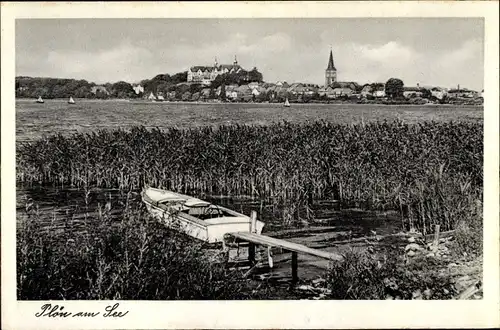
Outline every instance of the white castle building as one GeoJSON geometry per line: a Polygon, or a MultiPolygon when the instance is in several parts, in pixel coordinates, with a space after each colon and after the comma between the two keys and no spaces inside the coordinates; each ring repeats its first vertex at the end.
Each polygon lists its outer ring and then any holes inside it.
{"type": "Polygon", "coordinates": [[[197,82],[205,85],[209,85],[219,75],[227,73],[234,73],[239,72],[243,68],[237,63],[236,55],[233,64],[218,64],[216,58],[213,66],[193,66],[188,70],[187,79],[188,82],[197,82]]]}

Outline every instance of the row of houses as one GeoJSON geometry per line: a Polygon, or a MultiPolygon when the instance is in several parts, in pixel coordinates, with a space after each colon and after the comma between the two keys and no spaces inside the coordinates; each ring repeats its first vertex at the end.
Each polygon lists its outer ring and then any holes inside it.
{"type": "MultiPolygon", "coordinates": [[[[361,86],[353,82],[337,82],[334,86],[322,87],[314,84],[298,83],[289,84],[285,82],[269,83],[261,83],[253,82],[245,85],[229,85],[225,86],[225,98],[232,100],[238,100],[247,101],[259,98],[265,95],[270,98],[307,96],[311,98],[317,96],[332,99],[344,97],[353,98],[385,98],[386,96],[384,84],[380,83],[361,86]]],[[[438,99],[442,99],[446,96],[452,98],[473,98],[481,96],[483,92],[479,93],[466,89],[447,89],[439,87],[422,87],[418,85],[414,87],[404,87],[403,95],[406,99],[417,97],[429,97],[429,94],[438,99]]],[[[198,93],[200,98],[207,99],[221,96],[222,88],[221,86],[211,92],[211,88],[206,87],[201,89],[198,93]]],[[[181,98],[175,90],[166,94],[158,93],[150,93],[148,97],[149,100],[177,99],[181,98]]]]}

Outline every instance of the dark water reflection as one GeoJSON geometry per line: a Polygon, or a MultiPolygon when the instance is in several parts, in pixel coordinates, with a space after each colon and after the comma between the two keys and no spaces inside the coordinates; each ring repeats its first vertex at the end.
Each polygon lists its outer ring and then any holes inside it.
{"type": "MultiPolygon", "coordinates": [[[[26,207],[32,208],[38,208],[40,217],[45,220],[50,220],[51,224],[62,222],[77,221],[83,218],[90,221],[97,219],[97,210],[109,208],[111,216],[120,217],[126,205],[133,207],[141,207],[140,191],[123,191],[116,189],[102,189],[92,188],[87,190],[68,188],[58,188],[50,186],[17,186],[17,214],[18,220],[26,215],[26,207]]],[[[400,229],[400,220],[398,214],[394,212],[376,212],[351,209],[338,211],[333,203],[317,202],[313,207],[314,220],[307,225],[315,228],[309,232],[302,230],[297,232],[305,239],[311,236],[323,235],[327,239],[339,236],[343,232],[348,232],[351,237],[356,237],[370,235],[375,231],[380,235],[394,233],[400,229]],[[325,236],[325,232],[332,234],[325,236]],[[315,227],[325,227],[324,229],[315,227]]],[[[283,209],[272,204],[248,197],[236,197],[212,196],[203,195],[198,197],[216,204],[221,205],[250,216],[251,211],[257,211],[259,218],[266,223],[264,232],[284,230],[282,223],[283,209]]],[[[295,227],[304,227],[304,223],[297,222],[291,225],[295,227]]],[[[293,231],[285,235],[287,238],[294,237],[293,231]]]]}

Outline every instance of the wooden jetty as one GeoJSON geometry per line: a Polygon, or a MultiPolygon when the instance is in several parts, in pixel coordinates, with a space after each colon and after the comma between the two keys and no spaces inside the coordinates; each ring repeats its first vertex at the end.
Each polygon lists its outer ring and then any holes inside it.
{"type": "MultiPolygon", "coordinates": [[[[250,230],[249,232],[237,232],[227,233],[224,238],[223,244],[226,251],[231,244],[236,241],[239,246],[239,242],[244,242],[248,244],[248,260],[251,265],[255,265],[255,249],[257,245],[268,247],[268,256],[270,259],[270,248],[279,248],[283,250],[291,252],[292,256],[292,283],[297,283],[298,279],[298,253],[300,253],[314,256],[331,261],[342,261],[343,257],[339,254],[311,248],[304,245],[291,242],[283,239],[279,239],[256,233],[256,212],[253,211],[251,215],[250,230]]],[[[270,265],[272,268],[272,261],[270,265]]]]}

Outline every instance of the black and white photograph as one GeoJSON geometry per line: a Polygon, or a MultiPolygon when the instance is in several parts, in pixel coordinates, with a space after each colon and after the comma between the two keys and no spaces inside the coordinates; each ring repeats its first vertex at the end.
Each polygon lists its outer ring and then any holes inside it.
{"type": "Polygon", "coordinates": [[[485,19],[481,17],[123,17],[63,17],[14,19],[15,66],[10,89],[15,96],[12,123],[15,194],[15,251],[15,288],[17,301],[38,301],[36,317],[64,316],[62,309],[50,301],[116,301],[122,306],[127,301],[237,301],[483,300],[486,293],[484,280],[485,166],[485,98],[492,86],[485,84],[485,19]]]}

